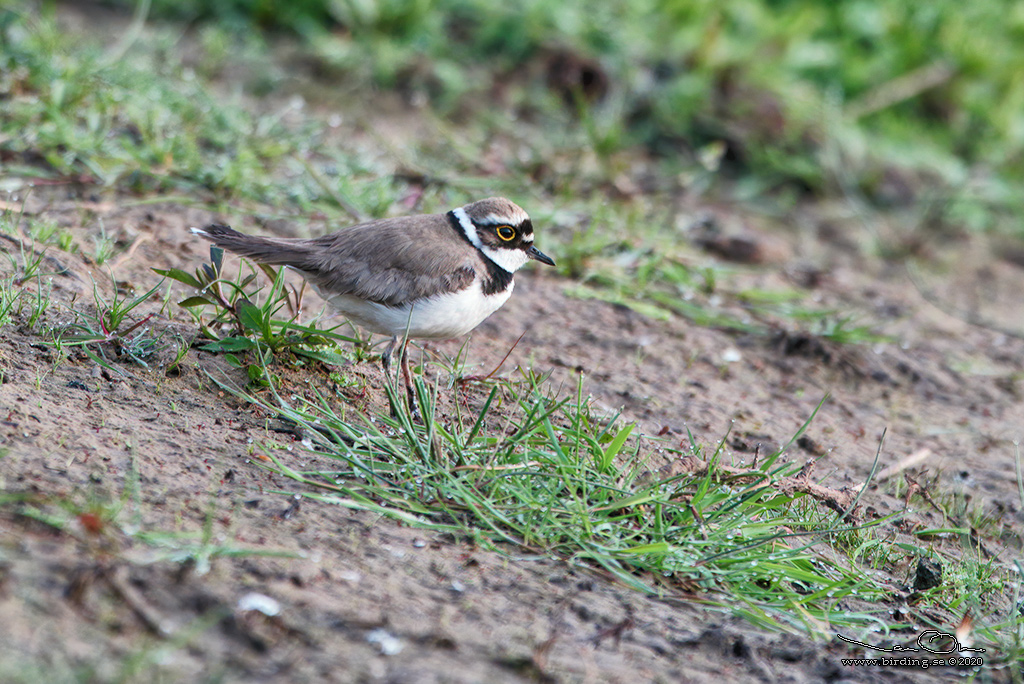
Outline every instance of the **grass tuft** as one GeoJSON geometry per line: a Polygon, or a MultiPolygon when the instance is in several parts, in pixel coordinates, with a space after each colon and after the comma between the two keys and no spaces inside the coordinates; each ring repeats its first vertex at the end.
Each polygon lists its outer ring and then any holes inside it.
{"type": "Polygon", "coordinates": [[[823,632],[827,625],[864,625],[882,619],[845,606],[850,599],[881,600],[885,590],[869,575],[832,558],[828,539],[842,531],[802,494],[785,493],[775,484],[796,468],[778,463],[781,452],[763,460],[755,479],[739,483],[716,468],[722,444],[710,454],[695,442],[683,450],[658,447],[661,453],[677,460],[692,456],[710,464],[702,476],[660,476],[649,471],[649,455],[632,434],[634,426],[598,419],[580,388],[573,397],[558,399],[531,382],[497,381],[475,400],[476,407],[451,416],[437,410],[444,391],[416,376],[417,415],[410,411],[399,388],[387,385],[390,415],[366,414],[350,409],[340,414],[329,397],[313,390],[311,396],[284,398],[273,385],[258,394],[218,380],[225,390],[297,425],[305,449],[320,456],[318,469],[299,470],[267,444],[257,464],[326,493],[304,495],[325,503],[376,512],[406,523],[453,534],[516,556],[554,557],[604,573],[641,592],[669,596],[684,596],[743,613],[755,621],[778,629],[823,632]]]}

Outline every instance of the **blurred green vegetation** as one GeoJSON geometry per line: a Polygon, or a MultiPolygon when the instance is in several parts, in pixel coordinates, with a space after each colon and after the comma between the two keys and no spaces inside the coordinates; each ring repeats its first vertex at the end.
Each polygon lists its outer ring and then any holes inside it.
{"type": "MultiPolygon", "coordinates": [[[[975,227],[987,227],[997,218],[977,209],[1004,209],[1021,199],[1014,183],[1024,177],[1024,55],[1024,4],[996,0],[974,2],[887,0],[823,3],[812,0],[734,0],[724,3],[675,0],[609,0],[593,3],[522,0],[494,4],[486,0],[152,0],[149,15],[209,22],[241,32],[258,28],[297,34],[328,68],[364,76],[385,89],[415,80],[439,108],[485,99],[496,81],[528,77],[527,65],[560,49],[596,64],[609,85],[609,95],[594,107],[611,109],[621,131],[604,142],[612,148],[643,145],[661,156],[696,155],[709,142],[724,141],[727,168],[761,177],[767,188],[782,183],[815,193],[852,187],[881,205],[906,203],[919,194],[921,185],[943,184],[954,200],[965,196],[979,206],[961,216],[975,227]]],[[[44,51],[33,51],[11,35],[12,13],[3,18],[3,92],[9,94],[13,76],[27,66],[31,82],[55,68],[44,51]]],[[[48,106],[72,105],[90,83],[71,72],[48,106]]],[[[203,106],[189,93],[183,93],[183,106],[203,106]]],[[[112,4],[136,8],[135,0],[113,0],[112,4]]],[[[191,137],[184,135],[172,144],[187,145],[191,137]]]]}
{"type": "Polygon", "coordinates": [[[524,78],[531,63],[561,49],[598,64],[611,89],[600,107],[612,109],[622,132],[605,143],[613,147],[643,145],[659,155],[696,155],[709,142],[724,141],[727,168],[761,177],[766,188],[784,184],[817,194],[852,188],[880,206],[907,204],[938,183],[949,191],[942,199],[955,217],[974,228],[989,227],[1022,198],[1014,183],[1024,178],[1024,54],[1024,5],[1004,0],[956,1],[872,0],[825,4],[816,0],[608,0],[592,3],[524,0],[496,3],[485,0],[233,0],[153,0],[153,14],[210,21],[241,28],[259,27],[298,34],[333,68],[365,74],[382,88],[417,79],[441,108],[469,98],[479,103],[498,80],[524,78]]]}
{"type": "MultiPolygon", "coordinates": [[[[199,32],[201,58],[191,62],[182,52],[180,31],[143,32],[141,23],[134,24],[114,42],[104,45],[92,35],[63,31],[58,20],[61,5],[24,2],[0,11],[0,191],[23,188],[27,179],[79,182],[87,186],[114,187],[137,194],[183,192],[193,201],[257,203],[262,209],[287,207],[310,212],[313,202],[336,206],[353,186],[363,208],[380,215],[391,203],[376,196],[391,180],[350,153],[323,148],[323,122],[293,115],[303,108],[303,101],[278,98],[266,107],[253,108],[242,87],[213,88],[209,72],[229,58],[266,57],[266,45],[257,39],[235,41],[217,29],[199,32]],[[317,176],[306,171],[311,150],[319,150],[319,158],[328,170],[317,176]],[[323,175],[330,175],[335,186],[326,192],[323,175]]],[[[267,73],[245,84],[266,94],[273,90],[278,74],[267,73]]]]}
{"type": "Polygon", "coordinates": [[[255,136],[257,120],[239,108],[222,107],[196,78],[182,78],[181,67],[162,58],[160,46],[145,62],[134,61],[129,68],[111,59],[99,46],[86,44],[61,32],[53,21],[25,21],[23,16],[11,12],[1,14],[0,95],[5,104],[0,121],[0,150],[6,154],[7,173],[17,173],[19,161],[34,165],[42,162],[55,173],[105,184],[118,183],[131,190],[169,190],[177,179],[188,178],[202,187],[228,189],[253,161],[265,162],[282,154],[281,144],[276,143],[273,128],[255,136]]]}

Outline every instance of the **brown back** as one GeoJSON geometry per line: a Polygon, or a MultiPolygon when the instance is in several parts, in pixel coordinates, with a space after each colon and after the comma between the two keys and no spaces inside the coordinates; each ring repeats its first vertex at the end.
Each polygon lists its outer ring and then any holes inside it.
{"type": "Polygon", "coordinates": [[[245,235],[224,226],[211,226],[203,231],[215,244],[235,253],[270,265],[287,265],[302,271],[306,278],[326,293],[350,295],[390,306],[399,306],[412,300],[437,294],[462,290],[470,285],[477,270],[484,271],[484,262],[478,252],[456,232],[444,215],[435,214],[414,217],[382,219],[350,227],[319,238],[309,239],[266,238],[245,235]]]}

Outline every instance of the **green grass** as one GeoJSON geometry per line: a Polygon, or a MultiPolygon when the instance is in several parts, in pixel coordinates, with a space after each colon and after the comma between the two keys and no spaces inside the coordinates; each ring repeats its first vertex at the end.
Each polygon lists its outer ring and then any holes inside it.
{"type": "Polygon", "coordinates": [[[299,470],[270,443],[263,446],[269,469],[312,487],[304,495],[323,503],[376,512],[405,523],[466,538],[511,555],[549,556],[604,572],[638,591],[667,596],[685,596],[739,613],[758,624],[778,629],[820,632],[827,625],[859,626],[887,624],[883,612],[843,607],[848,600],[881,602],[886,592],[870,575],[834,557],[828,550],[830,539],[839,534],[860,534],[800,495],[781,494],[775,483],[799,468],[781,463],[782,451],[767,456],[747,480],[738,480],[716,470],[723,444],[707,448],[694,442],[684,451],[662,446],[658,450],[673,458],[694,455],[713,464],[705,475],[660,477],[649,472],[645,457],[629,437],[633,427],[596,417],[581,390],[569,398],[552,397],[528,374],[516,381],[502,380],[476,392],[428,386],[417,377],[418,419],[410,411],[401,392],[388,385],[391,416],[360,413],[350,408],[340,414],[331,398],[320,394],[284,398],[274,385],[257,394],[219,380],[225,389],[297,425],[316,470],[299,470]],[[471,398],[472,410],[457,399],[455,416],[438,411],[438,398],[444,390],[471,398]]]}
{"type": "MultiPolygon", "coordinates": [[[[728,611],[762,627],[833,637],[836,631],[863,637],[913,630],[912,624],[949,627],[935,616],[998,615],[1002,609],[984,597],[1004,596],[1015,585],[1005,572],[971,554],[943,554],[948,581],[941,590],[924,594],[906,616],[894,618],[890,609],[891,586],[879,580],[878,567],[890,572],[898,564],[930,552],[926,549],[885,539],[892,518],[854,527],[805,494],[783,494],[780,482],[799,468],[781,463],[785,448],[761,460],[752,478],[739,478],[725,466],[724,441],[704,446],[691,436],[689,446],[680,449],[645,437],[642,449],[631,438],[632,426],[596,416],[580,390],[570,398],[551,397],[529,374],[467,390],[459,385],[454,367],[451,383],[429,386],[417,377],[418,418],[410,414],[402,392],[388,386],[389,416],[340,407],[329,397],[311,389],[285,397],[274,385],[255,393],[216,379],[225,390],[295,424],[310,466],[300,470],[293,465],[296,446],[269,441],[257,447],[254,462],[310,488],[303,495],[323,503],[374,512],[406,524],[455,535],[515,557],[551,557],[604,574],[642,592],[700,602],[713,609],[728,611]],[[676,459],[693,456],[710,465],[702,474],[662,476],[647,471],[646,456],[655,451],[676,459]],[[454,409],[439,411],[440,399],[450,392],[454,409]]],[[[1012,642],[1019,620],[984,620],[986,644],[1012,642]]]]}
{"type": "Polygon", "coordinates": [[[52,274],[45,271],[47,245],[38,246],[36,239],[55,241],[62,239],[54,230],[33,231],[28,239],[20,238],[14,228],[21,219],[20,215],[16,217],[8,210],[0,213],[0,231],[4,232],[0,240],[3,244],[3,251],[7,263],[6,274],[0,277],[0,328],[17,320],[35,331],[51,304],[52,274]]]}

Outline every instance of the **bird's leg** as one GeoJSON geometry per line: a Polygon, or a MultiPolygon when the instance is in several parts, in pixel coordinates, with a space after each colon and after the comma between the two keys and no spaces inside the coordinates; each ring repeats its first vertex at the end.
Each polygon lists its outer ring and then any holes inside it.
{"type": "Polygon", "coordinates": [[[398,343],[399,338],[396,334],[390,341],[381,358],[382,366],[386,376],[390,371],[391,359],[394,350],[398,343]]]}
{"type": "Polygon", "coordinates": [[[383,369],[386,377],[389,376],[392,359],[397,347],[399,366],[400,370],[407,394],[407,398],[409,409],[415,412],[415,392],[410,370],[407,350],[408,342],[408,338],[403,336],[401,344],[399,344],[399,336],[394,336],[383,353],[381,359],[383,369]]]}
{"type": "Polygon", "coordinates": [[[400,348],[400,364],[404,383],[406,388],[409,406],[411,410],[415,411],[415,394],[409,367],[408,353],[407,349],[408,345],[408,338],[405,338],[400,348]]]}

